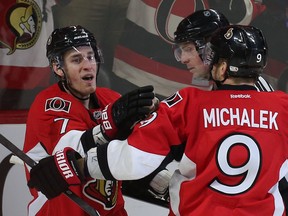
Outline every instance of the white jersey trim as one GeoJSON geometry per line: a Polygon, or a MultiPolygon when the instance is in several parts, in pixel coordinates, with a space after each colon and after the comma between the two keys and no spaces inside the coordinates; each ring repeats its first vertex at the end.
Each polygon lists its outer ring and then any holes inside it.
{"type": "Polygon", "coordinates": [[[282,197],[279,190],[279,182],[286,174],[287,176],[288,170],[288,160],[286,160],[282,165],[280,169],[279,177],[278,182],[277,184],[272,187],[269,191],[273,196],[274,198],[274,203],[275,209],[273,215],[274,216],[282,216],[284,212],[285,208],[282,197]]]}
{"type": "Polygon", "coordinates": [[[161,156],[156,154],[148,153],[128,144],[127,140],[122,141],[118,140],[114,140],[109,143],[107,151],[109,156],[107,157],[109,168],[113,176],[117,179],[128,180],[139,179],[144,177],[153,172],[161,163],[164,160],[165,156],[161,156]]]}
{"type": "Polygon", "coordinates": [[[28,216],[35,216],[40,210],[44,205],[45,203],[48,199],[40,192],[38,192],[38,197],[29,204],[28,209],[28,216]]]}

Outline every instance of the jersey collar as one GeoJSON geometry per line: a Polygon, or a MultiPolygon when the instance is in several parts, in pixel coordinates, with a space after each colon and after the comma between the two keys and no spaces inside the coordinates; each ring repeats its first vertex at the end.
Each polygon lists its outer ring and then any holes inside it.
{"type": "Polygon", "coordinates": [[[219,86],[217,90],[253,90],[257,91],[257,90],[254,86],[248,85],[229,85],[225,84],[220,86],[219,86]]]}

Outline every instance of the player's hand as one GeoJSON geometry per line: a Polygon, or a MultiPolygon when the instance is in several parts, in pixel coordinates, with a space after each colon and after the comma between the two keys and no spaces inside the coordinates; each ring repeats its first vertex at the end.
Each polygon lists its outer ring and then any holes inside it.
{"type": "Polygon", "coordinates": [[[30,188],[34,188],[42,192],[49,200],[59,195],[63,192],[67,190],[70,185],[79,185],[84,179],[84,177],[79,170],[76,160],[81,156],[71,148],[68,147],[63,150],[56,152],[55,156],[50,156],[39,161],[39,163],[33,167],[30,172],[30,180],[28,181],[28,185],[30,188]]]}
{"type": "Polygon", "coordinates": [[[159,104],[159,100],[155,97],[154,90],[153,86],[145,86],[139,88],[124,95],[115,102],[107,106],[102,112],[102,121],[101,128],[102,132],[108,141],[114,139],[126,139],[133,129],[134,125],[138,122],[148,117],[150,113],[158,109],[159,104]]]}

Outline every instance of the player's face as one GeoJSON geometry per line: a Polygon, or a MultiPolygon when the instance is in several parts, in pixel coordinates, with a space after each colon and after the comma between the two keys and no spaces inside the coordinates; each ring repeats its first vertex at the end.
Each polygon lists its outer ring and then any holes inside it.
{"type": "Polygon", "coordinates": [[[179,44],[178,48],[178,54],[175,53],[175,57],[177,55],[179,56],[179,60],[181,63],[186,65],[188,70],[193,74],[193,79],[209,79],[209,70],[207,66],[203,64],[203,62],[199,55],[194,43],[190,42],[186,43],[179,44]]]}
{"type": "Polygon", "coordinates": [[[70,50],[65,53],[64,58],[64,69],[67,82],[70,88],[74,91],[73,93],[77,96],[85,98],[96,90],[96,82],[97,68],[98,66],[96,62],[95,55],[93,49],[89,46],[81,46],[70,50]]]}

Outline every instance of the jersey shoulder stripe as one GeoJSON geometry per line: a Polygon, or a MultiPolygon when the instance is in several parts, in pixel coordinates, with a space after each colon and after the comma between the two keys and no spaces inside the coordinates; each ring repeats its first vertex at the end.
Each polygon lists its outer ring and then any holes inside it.
{"type": "Polygon", "coordinates": [[[264,91],[269,92],[274,91],[273,87],[261,76],[259,76],[257,82],[256,80],[255,87],[256,87],[258,91],[264,91]]]}

